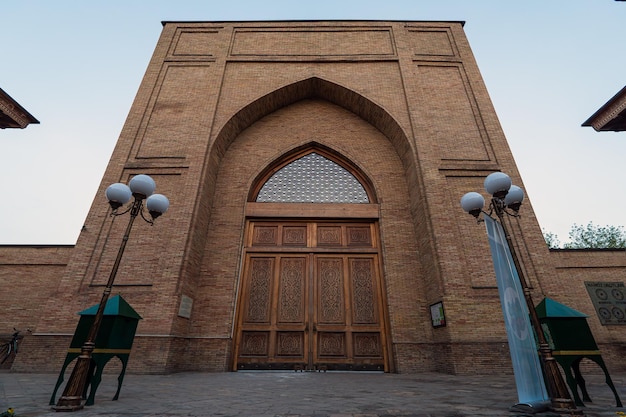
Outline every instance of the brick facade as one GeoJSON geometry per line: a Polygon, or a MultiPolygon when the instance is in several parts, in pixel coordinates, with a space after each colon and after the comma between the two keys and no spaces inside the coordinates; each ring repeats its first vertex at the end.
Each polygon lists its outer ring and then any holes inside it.
{"type": "MultiPolygon", "coordinates": [[[[314,146],[332,151],[358,168],[374,190],[378,212],[386,328],[390,347],[388,368],[396,372],[441,371],[455,373],[511,371],[502,316],[485,230],[460,210],[459,199],[466,191],[481,190],[485,175],[500,170],[508,173],[516,184],[523,185],[460,22],[317,21],[313,22],[166,22],[76,247],[60,249],[59,265],[39,265],[40,271],[28,275],[35,300],[16,313],[14,321],[34,328],[12,368],[21,371],[58,371],[77,320],[76,312],[98,302],[119,247],[126,223],[125,218],[110,218],[103,193],[107,186],[144,172],[156,179],[157,191],[170,197],[171,209],[152,226],[136,221],[114,287],[142,317],[129,366],[129,372],[156,373],[186,370],[225,371],[232,368],[238,297],[241,284],[243,245],[250,191],[267,168],[294,150],[314,146]],[[448,325],[438,328],[431,327],[429,305],[443,300],[448,325]],[[182,296],[194,299],[191,318],[178,316],[182,296]]],[[[589,272],[598,280],[625,280],[624,252],[586,252],[584,256],[548,250],[529,202],[522,207],[523,217],[510,223],[536,302],[546,295],[591,315],[590,322],[610,367],[617,368],[626,338],[617,326],[599,327],[582,284],[589,272]],[[604,274],[606,262],[613,266],[610,275],[604,274]]],[[[27,258],[26,265],[38,264],[41,256],[30,248],[0,248],[0,254],[27,258]]],[[[29,266],[0,263],[7,272],[29,266]]],[[[0,321],[0,332],[8,332],[15,323],[0,321]]],[[[1,295],[9,300],[20,291],[16,285],[13,293],[1,295]]]]}

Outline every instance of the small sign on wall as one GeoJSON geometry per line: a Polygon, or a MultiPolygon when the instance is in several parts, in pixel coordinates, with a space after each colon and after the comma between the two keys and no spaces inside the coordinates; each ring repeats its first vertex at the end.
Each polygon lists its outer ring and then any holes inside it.
{"type": "Polygon", "coordinates": [[[443,306],[443,302],[438,302],[430,305],[430,311],[432,323],[432,326],[436,328],[438,327],[442,327],[446,325],[445,315],[443,306]]]}
{"type": "Polygon", "coordinates": [[[183,317],[189,319],[191,316],[192,307],[193,303],[193,299],[185,295],[182,295],[181,298],[179,309],[178,316],[183,317]]]}
{"type": "Polygon", "coordinates": [[[622,282],[585,282],[587,290],[596,310],[599,319],[602,325],[609,325],[626,324],[626,285],[622,282]]]}

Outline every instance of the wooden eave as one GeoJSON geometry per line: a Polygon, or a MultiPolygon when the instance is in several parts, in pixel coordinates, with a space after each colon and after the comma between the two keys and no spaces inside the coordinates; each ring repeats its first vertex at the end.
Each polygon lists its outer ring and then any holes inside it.
{"type": "Polygon", "coordinates": [[[39,124],[39,121],[35,118],[16,101],[3,90],[0,89],[0,129],[11,128],[18,128],[22,129],[27,127],[30,124],[39,124]]]}
{"type": "Polygon", "coordinates": [[[606,131],[626,131],[626,86],[608,101],[587,120],[581,126],[592,126],[597,132],[606,131]]]}

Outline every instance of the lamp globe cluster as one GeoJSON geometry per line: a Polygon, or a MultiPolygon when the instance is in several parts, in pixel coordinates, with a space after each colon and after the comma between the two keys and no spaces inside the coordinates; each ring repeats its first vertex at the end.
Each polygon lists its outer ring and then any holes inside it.
{"type": "Polygon", "coordinates": [[[156,187],[155,181],[149,176],[144,174],[134,176],[130,181],[129,185],[118,183],[111,184],[106,190],[105,194],[111,207],[114,211],[129,202],[133,196],[138,202],[146,198],[146,207],[152,218],[155,219],[166,212],[169,207],[169,201],[166,196],[159,194],[154,194],[156,187]]]}
{"type": "MultiPolygon", "coordinates": [[[[500,172],[494,172],[487,176],[484,183],[485,190],[492,195],[493,199],[501,203],[504,208],[508,208],[517,213],[518,212],[524,198],[524,192],[520,187],[513,185],[511,179],[507,174],[500,172]]],[[[479,192],[468,192],[460,199],[461,207],[468,213],[478,218],[483,210],[485,203],[484,197],[479,192]]]]}

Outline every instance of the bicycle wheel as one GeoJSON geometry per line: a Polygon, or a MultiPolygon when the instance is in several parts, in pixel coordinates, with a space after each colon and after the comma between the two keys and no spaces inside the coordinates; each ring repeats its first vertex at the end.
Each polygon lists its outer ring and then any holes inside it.
{"type": "Polygon", "coordinates": [[[0,346],[0,358],[2,358],[1,362],[0,360],[0,365],[4,363],[9,357],[12,351],[12,347],[11,343],[6,343],[0,346]]]}

